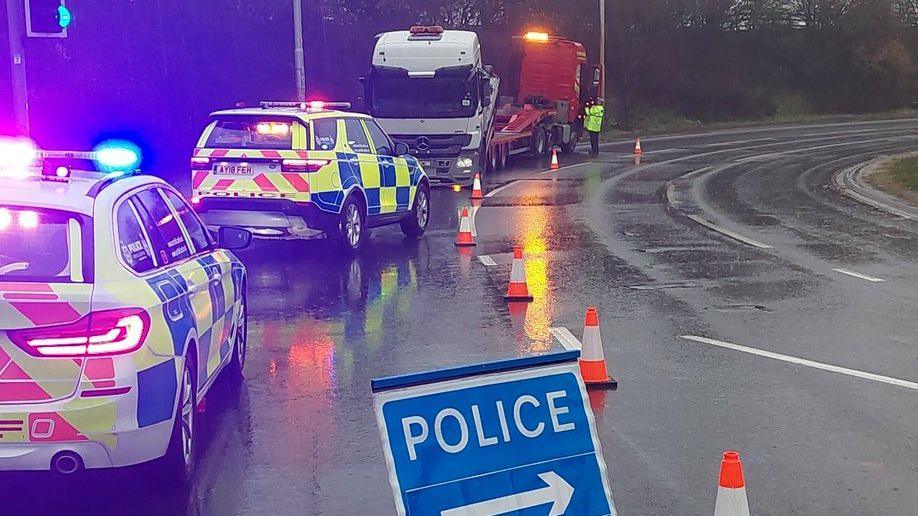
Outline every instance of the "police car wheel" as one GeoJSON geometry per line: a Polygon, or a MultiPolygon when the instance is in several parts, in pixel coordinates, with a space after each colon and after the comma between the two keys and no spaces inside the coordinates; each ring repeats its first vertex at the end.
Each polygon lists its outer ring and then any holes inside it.
{"type": "Polygon", "coordinates": [[[247,309],[246,302],[245,289],[243,286],[243,291],[240,309],[239,319],[237,323],[236,336],[234,344],[233,353],[229,367],[232,378],[238,381],[244,378],[244,368],[247,351],[247,309]]]}
{"type": "Polygon", "coordinates": [[[339,222],[338,235],[339,243],[348,251],[353,252],[359,249],[365,237],[366,230],[364,213],[361,205],[351,197],[346,200],[341,212],[341,218],[339,222]]]}
{"type": "Polygon", "coordinates": [[[193,355],[188,355],[183,368],[179,390],[179,398],[173,425],[173,431],[164,461],[165,468],[162,478],[167,484],[184,485],[191,479],[195,467],[197,442],[196,435],[196,387],[194,369],[192,363],[193,355]]]}
{"type": "Polygon", "coordinates": [[[404,234],[410,237],[420,237],[426,230],[429,224],[430,214],[430,191],[427,183],[422,183],[418,188],[416,192],[414,206],[408,216],[401,221],[400,225],[404,234]]]}

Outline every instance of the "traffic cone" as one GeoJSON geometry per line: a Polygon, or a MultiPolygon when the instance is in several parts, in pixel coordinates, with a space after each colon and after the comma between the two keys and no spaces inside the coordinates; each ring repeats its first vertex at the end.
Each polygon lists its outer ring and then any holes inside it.
{"type": "Polygon", "coordinates": [[[462,247],[476,246],[473,238],[469,216],[468,209],[467,207],[463,207],[461,215],[459,231],[455,245],[462,247]]]}
{"type": "Polygon", "coordinates": [[[508,301],[533,301],[534,298],[530,295],[528,290],[525,271],[525,264],[523,260],[523,251],[521,246],[515,246],[511,272],[510,280],[505,298],[508,301]]]}
{"type": "Polygon", "coordinates": [[[724,451],[720,473],[718,489],[715,502],[714,516],[749,516],[750,514],[741,462],[738,451],[724,451]]]}
{"type": "Polygon", "coordinates": [[[474,178],[473,187],[471,195],[471,199],[483,199],[483,195],[480,178],[480,174],[476,173],[474,178]]]}
{"type": "Polygon", "coordinates": [[[581,354],[579,362],[582,376],[587,388],[604,388],[613,389],[617,387],[617,381],[609,376],[607,372],[599,325],[598,314],[595,307],[591,306],[586,311],[582,343],[581,354]]]}
{"type": "Polygon", "coordinates": [[[551,163],[550,170],[557,170],[560,168],[559,163],[557,152],[557,149],[552,148],[552,158],[551,163]]]}
{"type": "Polygon", "coordinates": [[[636,141],[635,145],[634,152],[635,155],[639,155],[643,154],[640,138],[637,138],[636,141]]]}

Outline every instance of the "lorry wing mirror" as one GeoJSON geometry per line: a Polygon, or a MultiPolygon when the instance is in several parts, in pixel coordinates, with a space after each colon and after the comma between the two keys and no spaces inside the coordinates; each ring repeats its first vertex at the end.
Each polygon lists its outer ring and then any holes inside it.
{"type": "Polygon", "coordinates": [[[395,156],[401,156],[406,155],[410,153],[410,148],[406,143],[402,142],[395,142],[395,156]]]}
{"type": "Polygon", "coordinates": [[[482,83],[481,92],[481,103],[483,107],[490,107],[492,100],[491,98],[494,92],[494,88],[489,81],[482,83]]]}

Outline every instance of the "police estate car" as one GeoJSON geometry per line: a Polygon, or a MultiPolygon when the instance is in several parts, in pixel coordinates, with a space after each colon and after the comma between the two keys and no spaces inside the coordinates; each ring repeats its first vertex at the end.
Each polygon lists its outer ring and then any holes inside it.
{"type": "Polygon", "coordinates": [[[131,148],[107,147],[92,153],[40,152],[27,140],[0,140],[0,470],[49,470],[69,474],[83,469],[125,466],[161,458],[166,479],[187,481],[195,465],[196,408],[222,370],[241,378],[246,352],[245,267],[228,249],[245,247],[252,236],[242,229],[226,228],[216,244],[189,205],[172,187],[156,177],[132,174],[137,159],[131,148]],[[76,171],[90,159],[85,169],[104,167],[106,173],[76,171]]]}
{"type": "Polygon", "coordinates": [[[428,178],[417,160],[408,154],[407,145],[394,143],[371,116],[332,109],[347,108],[349,104],[314,101],[309,103],[263,102],[259,108],[225,110],[213,113],[198,142],[191,160],[193,200],[196,210],[209,227],[242,227],[261,238],[302,239],[324,233],[338,240],[349,251],[357,250],[366,238],[368,228],[399,222],[405,235],[419,238],[428,227],[430,208],[430,194],[428,178]]]}

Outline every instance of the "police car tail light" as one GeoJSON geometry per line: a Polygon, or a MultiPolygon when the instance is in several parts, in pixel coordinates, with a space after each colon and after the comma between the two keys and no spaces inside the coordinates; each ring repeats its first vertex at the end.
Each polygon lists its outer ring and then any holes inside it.
{"type": "Polygon", "coordinates": [[[322,168],[330,164],[330,160],[314,159],[285,159],[282,163],[282,172],[299,173],[304,173],[317,172],[322,168]]]}
{"type": "Polygon", "coordinates": [[[107,356],[127,353],[137,350],[144,343],[150,327],[150,318],[145,310],[138,308],[127,308],[93,312],[72,323],[40,328],[8,331],[8,336],[18,346],[32,356],[45,357],[62,357],[107,356]]]}
{"type": "Polygon", "coordinates": [[[289,134],[290,130],[290,125],[282,122],[263,122],[256,124],[256,132],[261,135],[280,136],[285,136],[289,134]]]}
{"type": "Polygon", "coordinates": [[[206,157],[191,157],[191,168],[194,170],[207,170],[211,169],[211,162],[210,158],[206,157]]]}

